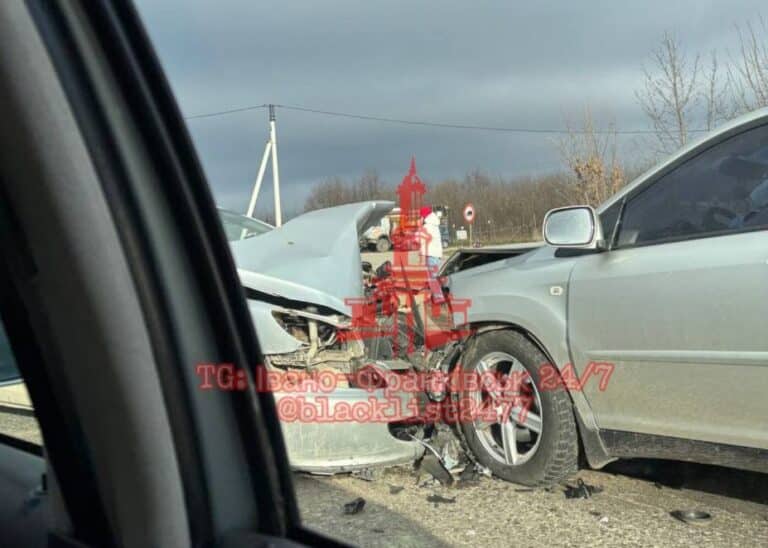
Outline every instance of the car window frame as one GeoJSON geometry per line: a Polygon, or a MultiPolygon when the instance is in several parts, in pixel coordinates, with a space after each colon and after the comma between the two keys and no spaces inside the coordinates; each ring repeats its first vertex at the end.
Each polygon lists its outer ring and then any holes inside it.
{"type": "MultiPolygon", "coordinates": [[[[292,476],[272,393],[256,390],[252,375],[265,365],[231,252],[212,197],[185,123],[134,5],[110,0],[97,3],[58,1],[31,4],[31,17],[45,45],[76,122],[86,148],[100,187],[107,199],[108,214],[134,282],[130,287],[141,304],[157,365],[156,370],[174,429],[170,438],[177,451],[182,486],[189,533],[194,544],[252,545],[268,541],[275,546],[303,544],[341,547],[341,543],[302,525],[294,494],[292,476]],[[199,355],[205,359],[237,366],[249,380],[245,389],[214,394],[200,390],[189,356],[201,348],[201,338],[208,347],[199,355]],[[197,328],[203,335],[197,338],[179,325],[197,328]],[[182,277],[194,291],[177,291],[182,277]],[[191,307],[191,295],[201,301],[191,307]]],[[[113,532],[105,528],[112,523],[91,512],[105,529],[97,534],[106,538],[113,532]]],[[[175,520],[179,511],[168,504],[167,516],[175,520]]],[[[162,494],[153,489],[146,497],[154,501],[162,494]]],[[[140,498],[124,503],[141,507],[140,498]]],[[[100,539],[86,544],[111,545],[100,539]]],[[[86,497],[86,502],[97,504],[96,497],[86,497]]],[[[46,456],[51,458],[46,435],[46,456]]]]}

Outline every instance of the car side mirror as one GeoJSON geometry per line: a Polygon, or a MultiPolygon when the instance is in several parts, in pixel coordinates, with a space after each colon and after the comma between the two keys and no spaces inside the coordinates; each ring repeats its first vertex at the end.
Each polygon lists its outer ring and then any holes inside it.
{"type": "Polygon", "coordinates": [[[543,228],[544,239],[549,245],[560,248],[602,249],[604,244],[601,225],[594,209],[590,206],[571,206],[550,210],[545,216],[543,228]]]}

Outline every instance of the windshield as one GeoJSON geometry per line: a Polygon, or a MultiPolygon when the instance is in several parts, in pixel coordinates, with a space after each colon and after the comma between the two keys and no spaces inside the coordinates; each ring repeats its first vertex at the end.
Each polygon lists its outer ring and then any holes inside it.
{"type": "Polygon", "coordinates": [[[73,543],[109,537],[191,538],[196,545],[324,541],[302,525],[346,543],[368,546],[766,546],[768,525],[768,4],[765,0],[523,1],[483,0],[126,0],[23,2],[0,2],[0,79],[2,172],[0,215],[3,287],[0,302],[0,450],[0,478],[27,502],[2,501],[2,526],[22,537],[52,509],[54,534],[73,543]],[[17,451],[40,454],[33,470],[17,451]]]}
{"type": "MultiPolygon", "coordinates": [[[[220,215],[267,370],[277,381],[264,389],[273,393],[303,522],[329,535],[364,546],[756,545],[768,538],[768,427],[768,340],[764,329],[768,292],[768,109],[768,13],[764,0],[605,2],[461,2],[457,0],[291,2],[136,0],[193,140],[220,215]],[[545,218],[561,223],[556,250],[541,250],[545,218]],[[609,201],[642,173],[649,174],[620,201],[609,201]],[[665,161],[701,138],[701,146],[665,166],[665,161]],[[296,376],[318,382],[297,390],[296,376]]],[[[235,374],[209,365],[200,385],[216,398],[235,374]]]]}
{"type": "Polygon", "coordinates": [[[262,221],[255,219],[227,210],[219,209],[219,215],[226,234],[227,240],[231,242],[249,238],[263,234],[273,229],[274,227],[262,221]]]}
{"type": "MultiPolygon", "coordinates": [[[[7,382],[19,380],[19,372],[4,328],[0,325],[0,385],[7,382]]],[[[2,402],[2,397],[0,394],[0,405],[2,402]]]]}

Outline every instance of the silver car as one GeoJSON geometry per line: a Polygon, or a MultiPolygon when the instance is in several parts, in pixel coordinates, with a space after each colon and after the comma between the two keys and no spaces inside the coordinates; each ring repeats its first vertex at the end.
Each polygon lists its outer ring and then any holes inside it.
{"type": "MultiPolygon", "coordinates": [[[[382,201],[351,204],[310,212],[293,219],[280,228],[219,208],[218,213],[233,255],[267,367],[280,378],[290,378],[287,372],[299,373],[322,371],[333,373],[331,390],[284,390],[282,386],[258,388],[274,392],[279,415],[286,403],[304,402],[307,410],[327,408],[328,417],[308,419],[279,416],[291,467],[297,471],[327,474],[412,462],[423,454],[424,446],[417,441],[396,436],[390,426],[413,417],[419,413],[409,405],[414,396],[412,392],[363,388],[352,385],[346,380],[367,363],[363,340],[342,337],[345,331],[353,330],[348,300],[362,298],[364,291],[358,242],[360,234],[392,209],[393,202],[382,201]],[[386,409],[382,420],[336,420],[343,409],[353,407],[386,409]]],[[[0,327],[0,408],[32,410],[30,399],[20,375],[4,332],[0,327]]],[[[230,378],[210,386],[229,389],[230,378]]],[[[201,375],[201,386],[208,382],[201,375]]]]}
{"type": "Polygon", "coordinates": [[[389,426],[416,417],[419,410],[409,405],[415,394],[403,391],[362,388],[343,379],[354,375],[369,362],[363,339],[343,336],[358,329],[353,323],[350,301],[363,298],[364,288],[359,247],[359,235],[393,209],[392,201],[355,203],[313,211],[294,218],[282,226],[253,238],[231,241],[230,245],[268,370],[288,376],[292,373],[329,372],[337,379],[331,391],[273,389],[291,467],[300,471],[327,474],[378,466],[412,462],[423,454],[424,448],[420,442],[396,436],[389,426]],[[342,408],[387,408],[390,420],[336,420],[342,408]],[[307,420],[284,416],[284,411],[303,401],[308,411],[328,407],[327,417],[307,420]]]}
{"type": "MultiPolygon", "coordinates": [[[[467,320],[475,330],[459,365],[470,372],[524,373],[517,394],[529,395],[529,405],[498,406],[497,418],[461,422],[460,433],[478,461],[502,478],[528,484],[550,484],[576,471],[580,451],[593,468],[619,458],[648,457],[696,461],[759,471],[768,469],[768,341],[764,323],[768,310],[768,110],[761,110],[731,123],[691,145],[629,184],[596,210],[584,205],[550,211],[544,222],[545,244],[460,251],[443,266],[454,296],[472,299],[467,320]]],[[[503,399],[504,393],[467,389],[467,398],[503,399]]]]}

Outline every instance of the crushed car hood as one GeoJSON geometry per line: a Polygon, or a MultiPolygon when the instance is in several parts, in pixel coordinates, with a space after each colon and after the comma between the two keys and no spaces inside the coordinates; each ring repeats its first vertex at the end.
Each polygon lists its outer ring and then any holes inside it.
{"type": "Polygon", "coordinates": [[[312,211],[291,220],[281,227],[254,238],[236,241],[230,244],[243,287],[272,296],[320,305],[348,314],[350,310],[344,300],[363,296],[359,235],[377,222],[395,206],[391,201],[371,201],[312,211]]]}
{"type": "Polygon", "coordinates": [[[479,248],[460,248],[447,259],[441,269],[440,275],[450,275],[467,270],[472,269],[491,263],[519,256],[540,248],[546,245],[542,242],[531,242],[514,244],[487,246],[479,248]]]}

